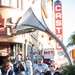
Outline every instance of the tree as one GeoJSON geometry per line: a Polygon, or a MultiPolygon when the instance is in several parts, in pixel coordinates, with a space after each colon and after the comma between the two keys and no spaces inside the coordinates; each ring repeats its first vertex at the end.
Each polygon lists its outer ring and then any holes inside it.
{"type": "Polygon", "coordinates": [[[71,65],[66,65],[68,66],[63,67],[61,74],[62,72],[62,75],[75,75],[75,66],[71,65]]]}
{"type": "Polygon", "coordinates": [[[69,36],[67,47],[74,46],[75,44],[75,30],[70,37],[69,36]]]}

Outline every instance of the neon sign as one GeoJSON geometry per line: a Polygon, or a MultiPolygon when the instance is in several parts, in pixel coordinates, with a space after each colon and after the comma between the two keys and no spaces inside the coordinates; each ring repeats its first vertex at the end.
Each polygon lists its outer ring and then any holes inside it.
{"type": "MultiPolygon", "coordinates": [[[[60,1],[59,0],[54,2],[54,7],[55,19],[55,33],[57,36],[61,41],[62,42],[63,41],[63,37],[62,26],[62,6],[60,1]]],[[[61,51],[62,49],[60,45],[56,42],[56,50],[61,51]]]]}

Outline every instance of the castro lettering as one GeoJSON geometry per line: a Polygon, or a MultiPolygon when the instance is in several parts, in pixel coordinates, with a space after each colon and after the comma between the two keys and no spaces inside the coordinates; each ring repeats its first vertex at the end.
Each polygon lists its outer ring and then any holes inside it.
{"type": "MultiPolygon", "coordinates": [[[[55,33],[60,40],[63,41],[63,37],[62,28],[62,8],[60,0],[58,3],[57,0],[54,4],[55,6],[54,7],[55,19],[55,33]]],[[[56,50],[62,50],[62,49],[58,43],[56,41],[56,50]]]]}

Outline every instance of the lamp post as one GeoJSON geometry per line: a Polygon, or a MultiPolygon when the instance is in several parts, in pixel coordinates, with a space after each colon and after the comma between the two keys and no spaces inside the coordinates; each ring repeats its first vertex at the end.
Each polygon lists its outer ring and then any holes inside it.
{"type": "Polygon", "coordinates": [[[27,11],[20,20],[18,24],[17,25],[17,29],[16,27],[17,31],[24,30],[24,29],[26,26],[29,27],[27,26],[32,27],[37,30],[40,30],[48,34],[54,38],[60,45],[65,53],[66,53],[68,61],[69,61],[69,64],[72,64],[72,61],[70,57],[69,53],[68,53],[66,48],[60,39],[52,32],[51,31],[48,27],[44,20],[42,13],[41,6],[41,0],[39,0],[35,2],[29,9],[28,11],[27,9],[27,11]],[[39,11],[37,15],[37,10],[38,9],[38,10],[39,11]],[[37,7],[37,9],[36,8],[34,7],[37,7]],[[37,6],[37,5],[38,5],[39,6],[37,6]]]}
{"type": "Polygon", "coordinates": [[[34,62],[33,54],[33,50],[34,44],[32,44],[31,51],[31,55],[32,67],[34,67],[34,64],[33,66],[34,62]]]}
{"type": "Polygon", "coordinates": [[[26,59],[27,55],[27,39],[25,39],[25,44],[24,48],[25,46],[24,51],[24,61],[26,59]]]}

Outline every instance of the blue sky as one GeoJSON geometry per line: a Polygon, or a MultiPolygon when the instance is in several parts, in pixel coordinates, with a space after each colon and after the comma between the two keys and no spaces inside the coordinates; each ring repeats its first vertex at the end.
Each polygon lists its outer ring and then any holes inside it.
{"type": "Polygon", "coordinates": [[[63,42],[66,46],[67,45],[68,39],[72,33],[74,30],[75,32],[75,0],[60,0],[62,3],[62,17],[63,23],[62,21],[63,25],[62,23],[63,27],[63,42]]]}

